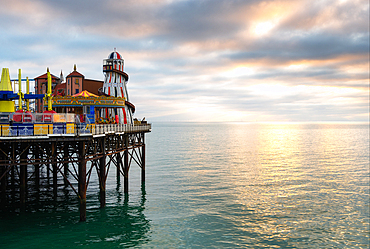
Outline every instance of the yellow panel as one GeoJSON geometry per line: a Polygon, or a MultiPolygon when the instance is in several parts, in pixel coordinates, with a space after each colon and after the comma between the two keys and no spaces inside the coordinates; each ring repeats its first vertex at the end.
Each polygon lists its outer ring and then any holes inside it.
{"type": "Polygon", "coordinates": [[[15,112],[14,106],[14,102],[12,101],[0,101],[0,112],[15,112]]]}
{"type": "Polygon", "coordinates": [[[9,136],[9,125],[0,125],[1,132],[1,136],[9,136]]]}
{"type": "Polygon", "coordinates": [[[66,129],[67,127],[67,132],[65,133],[70,134],[74,134],[75,130],[74,132],[74,124],[69,124],[67,123],[66,129]]]}
{"type": "MultiPolygon", "coordinates": [[[[50,134],[49,132],[50,128],[49,130],[49,124],[34,124],[34,134],[37,135],[43,135],[50,134]]],[[[52,124],[51,126],[51,134],[52,132],[52,124]]]]}

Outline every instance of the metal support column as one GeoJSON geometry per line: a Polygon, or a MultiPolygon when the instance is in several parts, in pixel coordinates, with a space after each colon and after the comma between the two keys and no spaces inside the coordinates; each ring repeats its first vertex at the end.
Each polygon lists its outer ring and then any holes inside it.
{"type": "Polygon", "coordinates": [[[102,155],[103,155],[99,160],[99,172],[100,170],[99,177],[100,195],[100,206],[101,208],[105,207],[106,203],[106,164],[105,145],[105,138],[103,138],[102,141],[102,155]]]}
{"type": "Polygon", "coordinates": [[[80,203],[80,208],[79,206],[80,214],[80,221],[86,221],[86,187],[87,189],[86,182],[86,169],[85,148],[85,143],[84,141],[80,141],[79,146],[79,152],[78,173],[78,192],[80,203]]]}
{"type": "Polygon", "coordinates": [[[34,146],[33,145],[33,150],[35,161],[34,168],[35,182],[35,186],[37,190],[37,192],[39,192],[40,176],[40,153],[38,148],[34,146]]]}
{"type": "Polygon", "coordinates": [[[53,190],[54,198],[58,197],[57,196],[57,170],[56,153],[56,142],[52,142],[51,145],[51,160],[52,164],[53,180],[53,190]]]}
{"type": "Polygon", "coordinates": [[[27,167],[26,162],[27,164],[27,160],[28,150],[24,151],[23,152],[20,156],[20,195],[20,200],[21,206],[24,206],[26,197],[26,187],[27,171],[27,167]]]}
{"type": "MultiPolygon", "coordinates": [[[[0,203],[3,205],[5,205],[6,201],[6,195],[7,179],[7,175],[6,173],[2,179],[1,180],[1,184],[0,182],[1,187],[0,192],[1,190],[1,199],[0,203]]],[[[0,156],[0,178],[6,171],[6,165],[7,164],[3,163],[3,159],[5,161],[3,156],[0,156]]]]}
{"type": "Polygon", "coordinates": [[[11,176],[11,184],[12,188],[11,195],[13,203],[15,202],[15,168],[14,164],[16,163],[16,159],[15,148],[14,144],[11,144],[11,148],[12,147],[10,151],[11,155],[11,161],[10,161],[13,165],[10,170],[11,176]]]}
{"type": "MultiPolygon", "coordinates": [[[[67,177],[68,173],[68,165],[69,167],[68,161],[69,155],[69,151],[68,147],[69,145],[70,144],[66,143],[64,145],[63,153],[64,153],[63,155],[64,159],[63,157],[64,162],[63,164],[64,172],[64,176],[67,177]]],[[[68,186],[68,182],[67,179],[64,178],[64,185],[67,186],[68,186]]]]}
{"type": "Polygon", "coordinates": [[[145,136],[143,132],[142,134],[142,145],[141,162],[141,183],[144,184],[145,182],[145,143],[144,138],[145,136]]]}
{"type": "Polygon", "coordinates": [[[129,169],[129,161],[128,144],[128,137],[126,134],[125,138],[125,142],[124,159],[124,165],[123,169],[124,173],[124,193],[128,193],[129,183],[128,175],[129,169]]]}
{"type": "Polygon", "coordinates": [[[116,156],[116,177],[118,181],[120,178],[121,172],[120,168],[121,169],[122,162],[122,158],[120,153],[117,153],[116,156]]]}

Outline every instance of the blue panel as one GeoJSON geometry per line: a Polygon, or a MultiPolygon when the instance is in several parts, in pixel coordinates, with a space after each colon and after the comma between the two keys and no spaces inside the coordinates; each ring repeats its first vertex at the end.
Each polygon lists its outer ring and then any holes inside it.
{"type": "Polygon", "coordinates": [[[91,123],[95,123],[95,114],[88,114],[86,115],[90,122],[91,123]]]}
{"type": "Polygon", "coordinates": [[[19,96],[11,91],[0,91],[0,100],[9,100],[18,98],[19,96]]]}
{"type": "Polygon", "coordinates": [[[45,95],[43,94],[24,94],[24,99],[40,99],[44,98],[45,95]]]}
{"type": "Polygon", "coordinates": [[[10,128],[10,132],[12,136],[32,136],[34,131],[34,129],[33,124],[12,124],[14,125],[10,128]]]}
{"type": "Polygon", "coordinates": [[[54,123],[53,126],[53,134],[65,134],[66,132],[66,124],[64,123],[65,124],[60,124],[54,123]]]}

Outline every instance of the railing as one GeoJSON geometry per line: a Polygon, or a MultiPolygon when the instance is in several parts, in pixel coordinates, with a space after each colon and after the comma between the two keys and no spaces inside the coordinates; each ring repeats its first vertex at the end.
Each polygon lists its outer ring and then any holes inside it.
{"type": "Polygon", "coordinates": [[[14,122],[18,122],[26,124],[31,123],[74,123],[77,117],[77,119],[86,120],[86,115],[78,115],[71,113],[13,113],[9,114],[1,114],[0,117],[0,122],[4,123],[4,122],[8,123],[11,119],[14,122]]]}
{"type": "Polygon", "coordinates": [[[151,127],[151,124],[139,125],[135,126],[131,125],[119,124],[95,124],[91,131],[92,134],[101,134],[113,132],[114,133],[120,132],[129,133],[139,132],[146,131],[150,131],[151,127]]]}
{"type": "Polygon", "coordinates": [[[37,123],[33,124],[16,124],[10,125],[4,124],[0,124],[0,136],[3,137],[28,136],[45,136],[53,134],[58,134],[63,135],[67,134],[77,136],[83,134],[89,134],[96,135],[110,133],[126,133],[145,132],[149,132],[151,129],[151,124],[139,125],[135,126],[131,125],[119,124],[90,124],[62,123],[53,123],[49,124],[43,123],[37,123]]]}

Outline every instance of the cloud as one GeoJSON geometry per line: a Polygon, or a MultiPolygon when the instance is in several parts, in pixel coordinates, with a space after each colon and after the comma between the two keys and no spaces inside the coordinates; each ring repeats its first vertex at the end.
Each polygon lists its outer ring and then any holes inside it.
{"type": "Polygon", "coordinates": [[[54,74],[59,74],[61,69],[67,73],[77,64],[78,70],[88,78],[103,79],[102,62],[115,47],[124,56],[126,72],[130,75],[129,90],[131,99],[137,106],[137,115],[142,115],[157,121],[164,120],[196,120],[221,121],[278,120],[301,121],[317,120],[368,121],[369,39],[369,2],[360,0],[350,1],[325,0],[321,1],[293,1],[289,0],[271,1],[207,0],[182,0],[124,1],[110,0],[106,1],[58,0],[51,1],[3,0],[0,12],[0,67],[11,67],[11,72],[21,68],[29,77],[35,77],[45,72],[46,67],[50,67],[54,74]]]}

